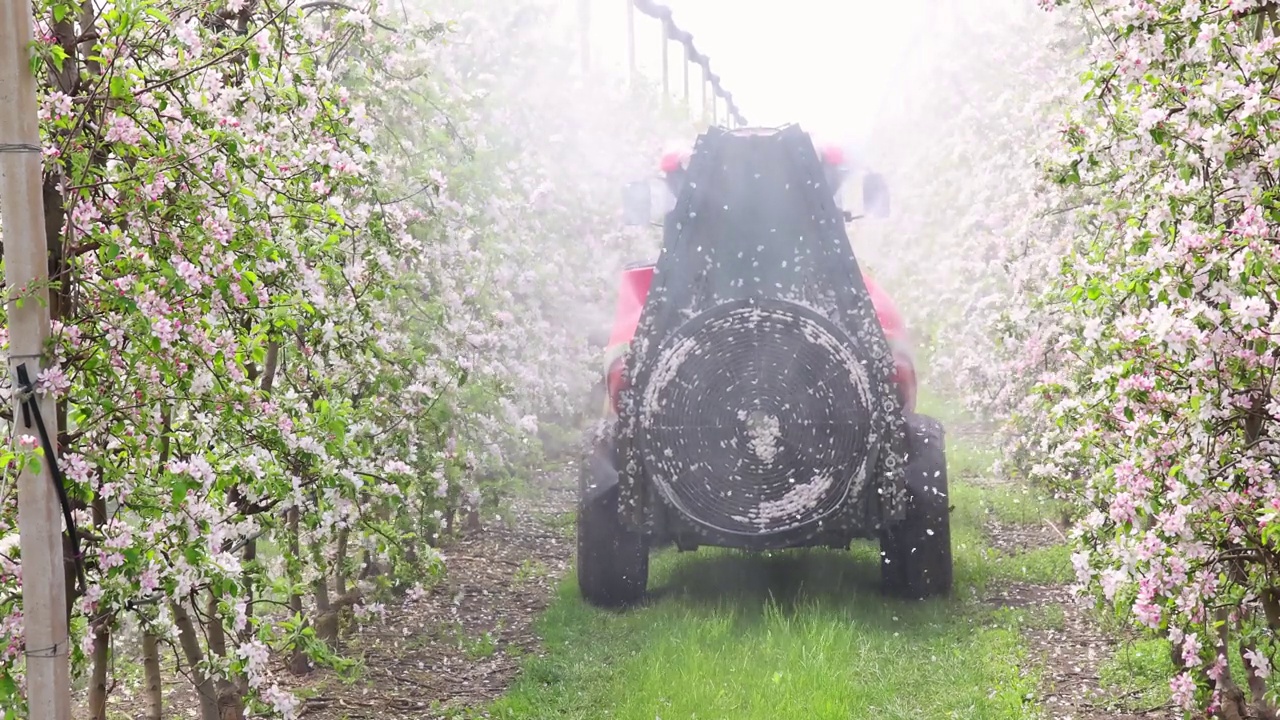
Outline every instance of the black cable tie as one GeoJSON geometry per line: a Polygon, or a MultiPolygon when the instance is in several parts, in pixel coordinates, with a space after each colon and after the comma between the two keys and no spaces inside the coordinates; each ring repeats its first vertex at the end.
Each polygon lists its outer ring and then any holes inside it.
{"type": "Polygon", "coordinates": [[[9,153],[41,153],[41,148],[37,145],[22,143],[0,143],[0,154],[9,153]]]}
{"type": "Polygon", "coordinates": [[[62,510],[72,547],[72,554],[76,567],[79,593],[83,594],[87,589],[83,556],[66,486],[66,480],[59,465],[56,452],[41,413],[38,399],[26,365],[22,363],[15,368],[24,423],[27,428],[36,427],[62,510]]]}
{"type": "Polygon", "coordinates": [[[30,658],[54,658],[66,653],[70,646],[70,638],[66,640],[55,644],[49,647],[32,650],[24,650],[24,656],[30,658]],[[60,654],[59,647],[64,648],[60,654]]]}

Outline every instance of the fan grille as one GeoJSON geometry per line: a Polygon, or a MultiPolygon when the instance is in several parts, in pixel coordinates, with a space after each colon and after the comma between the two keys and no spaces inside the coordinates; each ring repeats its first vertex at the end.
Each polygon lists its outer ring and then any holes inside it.
{"type": "Polygon", "coordinates": [[[745,299],[720,305],[685,323],[662,344],[639,399],[639,446],[647,474],[669,503],[689,518],[719,532],[741,535],[770,535],[817,523],[840,509],[847,498],[862,492],[873,456],[871,385],[852,341],[825,317],[804,305],[773,299],[745,299]]]}

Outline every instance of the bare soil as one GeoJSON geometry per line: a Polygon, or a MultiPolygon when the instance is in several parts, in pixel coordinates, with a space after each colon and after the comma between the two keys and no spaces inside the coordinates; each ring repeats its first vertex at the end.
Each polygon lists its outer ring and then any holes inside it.
{"type": "Polygon", "coordinates": [[[297,690],[306,697],[303,717],[327,720],[446,718],[458,710],[482,705],[501,694],[514,678],[525,655],[540,653],[541,642],[534,625],[549,603],[559,581],[570,565],[572,553],[571,515],[576,491],[572,467],[539,477],[529,496],[517,499],[504,521],[494,521],[444,548],[447,576],[424,596],[389,610],[381,621],[363,626],[350,635],[344,654],[358,658],[364,665],[357,679],[349,683],[329,672],[317,672],[297,690]]]}
{"type": "Polygon", "coordinates": [[[1063,621],[1053,627],[1035,626],[1024,633],[1032,655],[1043,664],[1043,685],[1040,698],[1048,720],[1145,720],[1171,717],[1170,709],[1163,706],[1136,710],[1124,710],[1124,699],[1103,688],[1098,671],[1114,652],[1115,640],[1100,630],[1088,607],[1075,597],[1067,587],[1011,583],[987,601],[997,606],[1041,610],[1053,608],[1062,610],[1063,621]]]}
{"type": "MultiPolygon", "coordinates": [[[[1053,623],[1031,623],[1023,632],[1032,657],[1042,666],[1042,684],[1040,698],[1046,720],[1150,720],[1174,717],[1167,706],[1132,709],[1132,703],[1102,685],[1100,670],[1115,652],[1118,640],[1101,629],[1088,600],[1076,597],[1068,586],[1008,583],[996,589],[986,600],[990,605],[1031,611],[1041,617],[1054,617],[1053,623]]],[[[986,526],[993,547],[1006,554],[1050,547],[1067,542],[1064,529],[1047,519],[1038,524],[1014,524],[992,521],[986,526]]]]}

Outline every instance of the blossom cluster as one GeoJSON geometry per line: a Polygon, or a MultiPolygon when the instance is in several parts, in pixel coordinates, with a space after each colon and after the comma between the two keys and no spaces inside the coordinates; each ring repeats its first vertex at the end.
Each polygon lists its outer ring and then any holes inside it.
{"type": "MultiPolygon", "coordinates": [[[[72,599],[76,673],[109,671],[112,651],[154,660],[157,638],[172,638],[206,717],[225,717],[223,706],[290,717],[301,709],[270,656],[283,653],[294,672],[342,661],[331,652],[330,614],[353,621],[382,606],[381,593],[420,585],[442,570],[437,544],[459,518],[501,490],[500,479],[538,461],[549,429],[573,425],[594,379],[587,333],[611,301],[610,282],[623,261],[651,254],[653,238],[620,231],[617,192],[622,182],[644,174],[672,129],[693,127],[605,79],[578,72],[553,2],[436,3],[441,21],[414,8],[226,1],[101,6],[98,16],[61,0],[34,2],[47,204],[63,225],[49,238],[56,260],[51,294],[54,337],[38,387],[57,401],[60,454],[84,551],[85,588],[72,599]]],[[[0,460],[0,707],[20,708],[22,692],[21,560],[16,545],[16,470],[34,449],[15,444],[0,460]]]]}
{"type": "Polygon", "coordinates": [[[931,90],[892,118],[881,153],[899,198],[894,219],[860,233],[854,241],[927,334],[932,380],[963,392],[976,416],[1006,425],[1005,470],[1051,487],[1071,502],[1076,514],[1074,563],[1080,582],[1138,626],[1168,639],[1178,666],[1169,688],[1178,705],[1231,719],[1273,711],[1280,596],[1277,592],[1277,445],[1273,438],[1280,405],[1272,396],[1278,345],[1275,175],[1280,168],[1277,99],[1271,81],[1278,69],[1275,7],[1266,2],[1064,0],[1042,6],[992,7],[944,21],[918,82],[931,90]]]}
{"type": "Polygon", "coordinates": [[[1170,689],[1180,705],[1204,706],[1226,719],[1274,711],[1274,684],[1269,679],[1279,646],[1280,602],[1274,572],[1280,551],[1273,523],[1280,500],[1276,471],[1280,448],[1272,438],[1280,409],[1272,394],[1278,351],[1275,279],[1280,259],[1274,248],[1278,215],[1273,181],[1280,166],[1280,103],[1269,82],[1280,67],[1274,7],[1264,2],[1107,2],[1066,3],[1080,13],[1089,36],[1083,98],[1069,111],[1045,168],[1079,203],[1076,235],[1062,264],[1061,285],[1047,288],[1040,301],[1061,328],[1038,382],[1038,405],[1055,425],[1040,435],[1037,473],[1065,488],[1080,506],[1078,578],[1124,608],[1137,624],[1167,636],[1181,662],[1170,689]]]}

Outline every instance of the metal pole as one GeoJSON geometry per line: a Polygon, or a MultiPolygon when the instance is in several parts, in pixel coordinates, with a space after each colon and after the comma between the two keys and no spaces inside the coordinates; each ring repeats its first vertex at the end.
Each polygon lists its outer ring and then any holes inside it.
{"type": "Polygon", "coordinates": [[[691,109],[689,104],[690,98],[690,72],[689,68],[691,61],[690,49],[688,45],[684,45],[683,84],[683,94],[685,107],[687,112],[691,109]]]}
{"type": "MultiPolygon", "coordinates": [[[[38,132],[36,83],[29,66],[32,21],[31,4],[25,0],[0,1],[0,216],[3,220],[5,283],[10,299],[7,305],[11,378],[16,376],[16,367],[24,364],[32,381],[39,375],[42,356],[50,333],[47,248],[43,212],[40,141],[38,132]]],[[[23,470],[18,479],[19,531],[23,581],[22,588],[25,640],[28,717],[43,720],[70,720],[69,646],[61,512],[51,473],[51,458],[43,458],[38,472],[23,470]]],[[[57,419],[54,400],[46,395],[39,399],[41,414],[56,451],[57,419]]],[[[39,438],[38,428],[24,426],[21,393],[14,389],[14,439],[23,434],[39,438]]]]}
{"type": "Polygon", "coordinates": [[[635,88],[637,77],[636,47],[635,26],[635,13],[634,0],[623,0],[626,4],[627,40],[627,45],[629,76],[629,83],[632,88],[635,88]]]}
{"type": "Polygon", "coordinates": [[[671,98],[669,84],[669,36],[667,24],[665,21],[661,23],[662,27],[662,71],[663,81],[664,105],[669,105],[671,98]]]}
{"type": "Polygon", "coordinates": [[[591,56],[590,37],[591,0],[579,0],[580,45],[582,68],[584,75],[590,71],[590,60],[591,56]]]}
{"type": "Polygon", "coordinates": [[[708,96],[709,74],[704,66],[701,70],[702,81],[701,84],[701,119],[706,123],[708,115],[708,96]]]}

